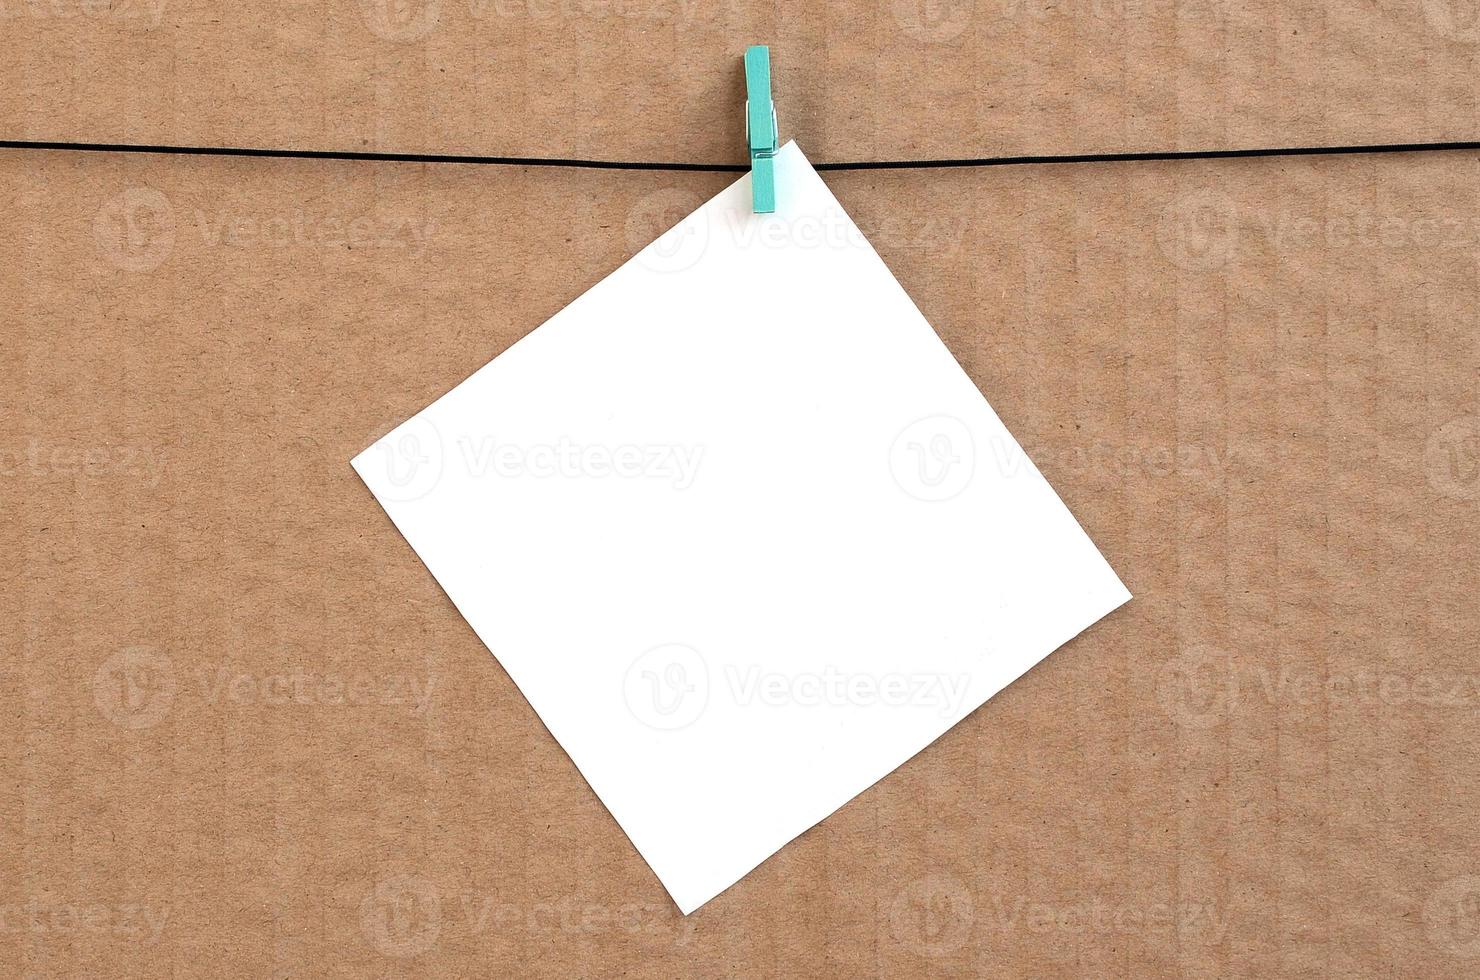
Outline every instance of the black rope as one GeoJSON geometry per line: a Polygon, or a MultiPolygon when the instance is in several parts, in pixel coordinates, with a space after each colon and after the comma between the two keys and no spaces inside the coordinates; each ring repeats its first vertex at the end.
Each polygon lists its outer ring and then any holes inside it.
{"type": "MultiPolygon", "coordinates": [[[[581,168],[589,169],[744,173],[750,169],[748,164],[599,160],[593,159],[380,152],[344,150],[318,150],[12,140],[0,140],[0,149],[277,158],[581,168]]],[[[1480,140],[1434,142],[1200,150],[1028,155],[971,158],[882,161],[825,162],[812,165],[819,171],[878,170],[981,167],[1019,165],[1076,164],[1246,158],[1401,153],[1480,150],[1480,140]]]]}
{"type": "Polygon", "coordinates": [[[999,157],[908,161],[872,161],[814,164],[816,170],[866,170],[1054,164],[1075,164],[1301,156],[1480,150],[1480,141],[1451,141],[1443,142],[1231,149],[1217,150],[1160,151],[1004,156],[999,157]]]}

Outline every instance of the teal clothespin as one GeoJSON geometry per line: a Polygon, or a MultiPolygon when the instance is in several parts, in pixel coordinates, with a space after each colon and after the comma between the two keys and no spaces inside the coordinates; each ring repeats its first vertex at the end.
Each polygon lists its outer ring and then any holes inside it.
{"type": "Polygon", "coordinates": [[[774,157],[778,149],[778,131],[775,109],[771,93],[770,60],[768,46],[757,45],[748,48],[744,56],[747,96],[746,119],[747,140],[751,161],[753,209],[754,213],[773,213],[776,209],[774,157]]]}

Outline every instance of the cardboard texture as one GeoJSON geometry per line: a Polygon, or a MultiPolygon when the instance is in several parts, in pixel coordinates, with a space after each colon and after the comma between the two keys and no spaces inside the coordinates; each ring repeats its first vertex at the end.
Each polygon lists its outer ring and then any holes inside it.
{"type": "MultiPolygon", "coordinates": [[[[827,175],[838,197],[1136,596],[887,778],[686,920],[347,465],[349,458],[552,314],[731,178],[714,175],[3,152],[0,240],[4,705],[9,737],[0,742],[0,972],[13,976],[1468,975],[1480,960],[1477,743],[1480,513],[1475,154],[827,175]]],[[[437,8],[434,26],[391,29],[356,5],[221,7],[11,3],[0,99],[4,136],[740,160],[739,53],[754,40],[772,43],[782,130],[818,159],[1474,136],[1474,24],[1460,4],[1354,7],[1089,4],[691,8],[686,21],[580,5],[387,7],[397,18],[437,8]]]]}

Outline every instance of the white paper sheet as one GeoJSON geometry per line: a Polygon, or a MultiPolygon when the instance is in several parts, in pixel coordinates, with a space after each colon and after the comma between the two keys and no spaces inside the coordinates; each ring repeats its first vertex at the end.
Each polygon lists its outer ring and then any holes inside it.
{"type": "Polygon", "coordinates": [[[685,914],[708,901],[792,839],[894,769],[1044,657],[1130,597],[1123,586],[793,143],[777,158],[779,213],[754,216],[745,176],[452,391],[356,457],[353,464],[402,533],[567,752],[685,914]]]}

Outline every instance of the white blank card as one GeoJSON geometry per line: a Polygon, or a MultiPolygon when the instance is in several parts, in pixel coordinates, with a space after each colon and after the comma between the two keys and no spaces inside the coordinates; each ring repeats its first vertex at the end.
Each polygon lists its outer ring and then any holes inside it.
{"type": "Polygon", "coordinates": [[[477,373],[354,458],[354,466],[398,528],[572,759],[685,914],[717,895],[781,847],[925,747],[1023,672],[1129,598],[1129,594],[795,145],[777,157],[778,213],[751,214],[749,177],[742,178],[477,373]]]}

